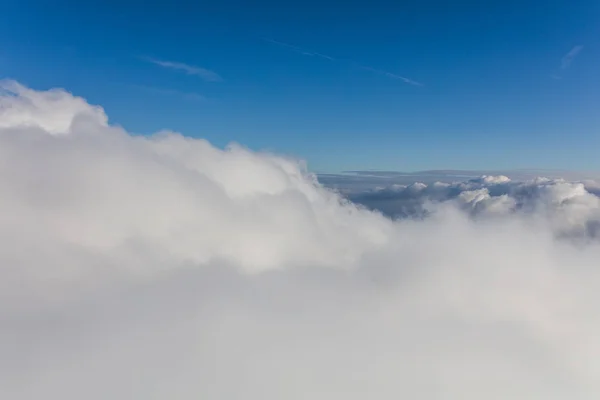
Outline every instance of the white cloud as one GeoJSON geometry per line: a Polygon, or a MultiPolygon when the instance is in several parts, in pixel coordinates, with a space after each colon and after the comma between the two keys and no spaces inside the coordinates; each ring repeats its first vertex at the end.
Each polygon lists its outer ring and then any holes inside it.
{"type": "Polygon", "coordinates": [[[207,81],[212,82],[217,82],[223,80],[221,76],[215,72],[204,68],[183,63],[179,62],[161,60],[150,58],[144,58],[148,61],[159,66],[166,68],[182,71],[189,75],[193,75],[198,76],[207,81]]]}
{"type": "MultiPolygon", "coordinates": [[[[140,138],[107,124],[105,114],[63,91],[39,92],[21,87],[0,102],[0,395],[13,400],[54,399],[346,399],[595,399],[600,388],[600,344],[598,244],[577,245],[554,238],[553,212],[578,220],[580,209],[595,207],[584,188],[575,183],[548,185],[538,182],[543,194],[534,198],[559,200],[574,206],[542,213],[535,223],[516,212],[497,218],[470,219],[459,207],[449,205],[425,220],[395,222],[348,203],[317,184],[298,162],[233,146],[223,152],[202,141],[169,132],[140,138]],[[55,120],[50,115],[71,116],[55,120]]],[[[512,183],[496,178],[470,183],[461,191],[467,203],[496,198],[493,187],[512,183]]],[[[428,191],[428,187],[414,185],[413,192],[428,191]]]]}
{"type": "Polygon", "coordinates": [[[72,124],[78,120],[88,119],[96,125],[101,126],[107,126],[107,118],[102,108],[95,106],[90,106],[83,98],[66,94],[62,89],[55,89],[44,92],[34,91],[14,81],[4,80],[0,82],[0,128],[3,129],[19,127],[24,128],[40,128],[52,134],[68,133],[72,124]]]}

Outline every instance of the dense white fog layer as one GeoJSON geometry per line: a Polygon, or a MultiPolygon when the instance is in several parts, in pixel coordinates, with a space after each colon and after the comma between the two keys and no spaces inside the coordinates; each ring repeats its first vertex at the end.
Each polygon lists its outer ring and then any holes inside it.
{"type": "Polygon", "coordinates": [[[250,399],[265,400],[298,399],[348,400],[359,399],[596,399],[600,389],[600,249],[590,227],[598,217],[598,199],[587,184],[558,181],[513,182],[497,177],[448,185],[386,189],[390,193],[431,191],[427,196],[410,195],[428,211],[423,219],[394,220],[349,202],[319,185],[299,162],[234,146],[222,151],[201,140],[166,132],[147,137],[136,136],[109,124],[103,110],[61,90],[37,92],[13,82],[3,82],[0,100],[0,398],[15,400],[62,399],[250,399]]]}

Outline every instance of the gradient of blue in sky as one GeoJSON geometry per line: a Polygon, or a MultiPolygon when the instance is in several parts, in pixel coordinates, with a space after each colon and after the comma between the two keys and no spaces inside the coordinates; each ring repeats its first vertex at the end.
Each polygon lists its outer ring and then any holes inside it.
{"type": "Polygon", "coordinates": [[[146,134],[168,128],[191,136],[202,137],[221,147],[234,140],[253,149],[266,149],[307,159],[312,170],[330,172],[361,169],[393,170],[550,168],[576,170],[600,170],[600,23],[600,1],[473,1],[349,2],[335,1],[271,2],[109,1],[99,2],[10,0],[4,1],[0,26],[0,77],[15,79],[38,90],[59,86],[104,107],[111,120],[133,132],[146,134]]]}

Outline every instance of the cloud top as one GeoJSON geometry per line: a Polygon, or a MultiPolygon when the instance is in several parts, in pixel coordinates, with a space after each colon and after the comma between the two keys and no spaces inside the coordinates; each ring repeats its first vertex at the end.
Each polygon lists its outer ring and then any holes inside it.
{"type": "Polygon", "coordinates": [[[74,96],[60,89],[54,89],[42,92],[32,90],[14,81],[4,79],[0,84],[0,129],[19,128],[39,128],[53,135],[69,133],[76,120],[88,120],[95,125],[102,127],[108,126],[108,118],[101,107],[89,105],[83,98],[74,96]]]}

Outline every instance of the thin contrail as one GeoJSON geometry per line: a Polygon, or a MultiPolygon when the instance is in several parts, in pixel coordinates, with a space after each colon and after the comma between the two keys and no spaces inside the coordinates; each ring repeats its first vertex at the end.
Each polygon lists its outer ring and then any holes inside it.
{"type": "Polygon", "coordinates": [[[272,39],[264,38],[265,41],[286,48],[303,55],[317,57],[331,61],[347,62],[361,69],[365,70],[397,80],[400,80],[407,84],[415,86],[425,86],[421,83],[397,74],[367,66],[365,66],[349,60],[344,60],[331,56],[320,53],[307,50],[298,46],[283,42],[272,39]]]}

